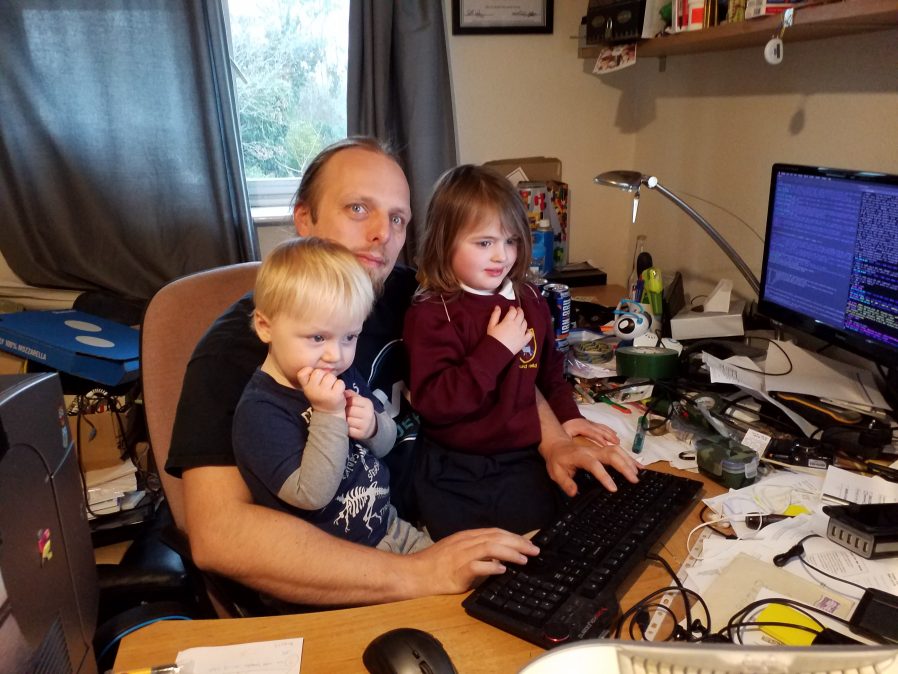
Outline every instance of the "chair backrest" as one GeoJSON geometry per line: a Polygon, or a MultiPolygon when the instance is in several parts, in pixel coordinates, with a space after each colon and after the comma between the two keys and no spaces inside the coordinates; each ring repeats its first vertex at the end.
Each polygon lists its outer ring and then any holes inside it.
{"type": "Polygon", "coordinates": [[[168,457],[174,420],[186,367],[197,343],[214,321],[233,303],[253,287],[260,262],[248,262],[203,271],[173,281],[158,291],[147,307],[141,331],[141,366],[142,392],[149,440],[165,493],[176,527],[185,531],[185,519],[181,481],[165,472],[164,466],[168,457]]]}

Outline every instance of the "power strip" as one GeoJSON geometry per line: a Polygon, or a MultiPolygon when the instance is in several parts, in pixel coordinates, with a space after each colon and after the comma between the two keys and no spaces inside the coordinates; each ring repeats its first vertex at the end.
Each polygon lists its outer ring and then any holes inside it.
{"type": "MultiPolygon", "coordinates": [[[[670,620],[670,615],[666,609],[670,609],[674,601],[682,596],[678,590],[671,590],[663,595],[658,602],[659,606],[654,612],[645,631],[645,640],[653,640],[663,625],[666,619],[670,620]]],[[[683,563],[678,571],[677,576],[681,583],[685,583],[690,570],[700,561],[704,541],[714,533],[710,529],[705,528],[700,531],[696,540],[683,563]]]]}

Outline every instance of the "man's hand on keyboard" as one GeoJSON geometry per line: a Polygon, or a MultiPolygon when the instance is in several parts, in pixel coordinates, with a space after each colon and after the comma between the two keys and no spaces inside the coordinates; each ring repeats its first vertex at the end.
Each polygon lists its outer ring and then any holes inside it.
{"type": "Polygon", "coordinates": [[[612,466],[630,482],[637,483],[639,465],[632,456],[618,445],[610,445],[600,446],[592,442],[557,439],[550,442],[543,442],[540,446],[540,452],[546,462],[549,475],[567,495],[573,497],[577,492],[577,487],[573,479],[577,469],[581,469],[591,473],[608,491],[616,491],[617,487],[605,469],[605,465],[612,466]]]}
{"type": "Polygon", "coordinates": [[[415,574],[425,585],[411,596],[423,596],[435,594],[453,594],[463,592],[471,588],[475,581],[480,577],[505,573],[505,562],[525,564],[528,558],[538,554],[540,549],[525,537],[498,528],[463,530],[442,539],[420,552],[415,553],[408,557],[422,563],[420,574],[415,574]]]}

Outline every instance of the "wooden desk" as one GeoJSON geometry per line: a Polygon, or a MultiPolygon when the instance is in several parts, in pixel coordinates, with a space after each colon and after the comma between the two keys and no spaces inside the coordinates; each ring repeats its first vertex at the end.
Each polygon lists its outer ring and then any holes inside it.
{"type": "MultiPolygon", "coordinates": [[[[526,663],[542,653],[542,649],[468,616],[460,605],[464,595],[425,598],[376,606],[278,617],[233,620],[177,621],[155,623],[124,638],[115,662],[114,672],[173,662],[178,652],[188,647],[221,645],[286,638],[304,637],[302,672],[309,674],[324,672],[366,672],[360,658],[367,644],[380,634],[397,627],[415,627],[431,633],[441,641],[461,674],[515,672],[526,663]]],[[[634,579],[620,601],[625,609],[653,590],[667,586],[671,581],[661,565],[650,564],[634,579]]],[[[686,556],[686,535],[697,523],[701,503],[697,502],[687,517],[658,552],[675,568],[679,568],[686,556]]],[[[705,483],[704,497],[722,493],[725,488],[702,477],[687,473],[705,483]]],[[[652,467],[667,472],[679,473],[660,462],[652,467]]]]}
{"type": "Polygon", "coordinates": [[[583,299],[609,307],[613,308],[617,306],[621,299],[630,296],[625,287],[618,285],[605,285],[603,286],[595,286],[573,287],[570,290],[573,299],[583,299]]]}

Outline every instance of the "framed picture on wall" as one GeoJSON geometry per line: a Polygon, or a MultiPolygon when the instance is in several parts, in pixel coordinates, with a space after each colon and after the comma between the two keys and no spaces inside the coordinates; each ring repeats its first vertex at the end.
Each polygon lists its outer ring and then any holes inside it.
{"type": "Polygon", "coordinates": [[[452,0],[452,34],[515,34],[538,33],[551,34],[553,30],[553,18],[554,0],[520,0],[516,1],[500,0],[452,0]]]}

